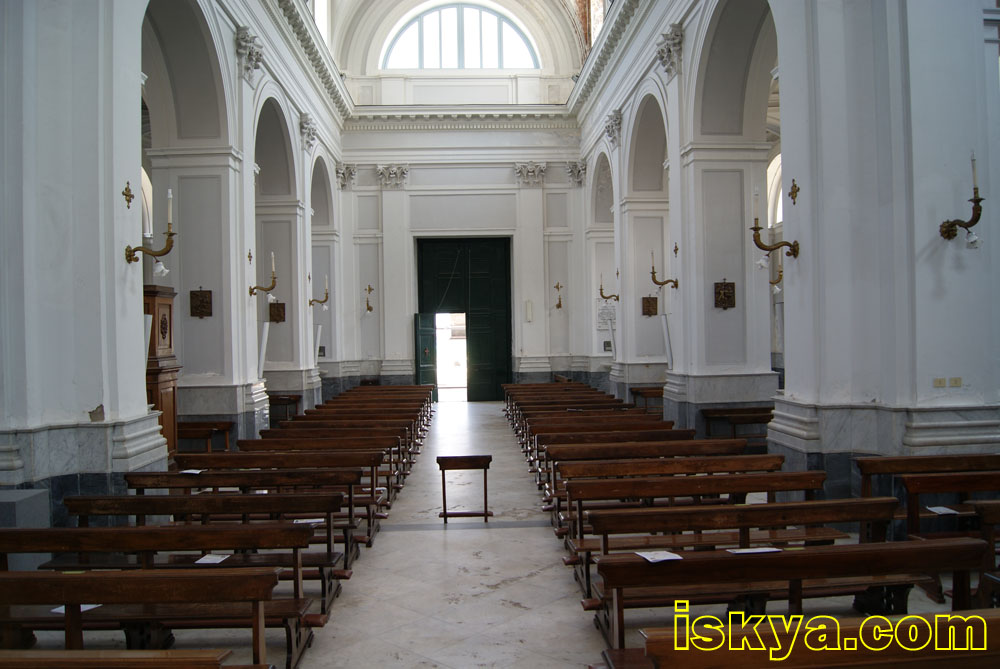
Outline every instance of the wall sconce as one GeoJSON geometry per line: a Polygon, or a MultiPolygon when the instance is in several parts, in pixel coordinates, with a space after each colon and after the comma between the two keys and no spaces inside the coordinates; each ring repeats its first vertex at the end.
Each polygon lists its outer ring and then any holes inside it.
{"type": "MultiPolygon", "coordinates": [[[[781,292],[780,284],[783,278],[783,268],[779,264],[777,276],[774,280],[769,280],[769,283],[772,287],[772,292],[776,295],[781,292]]],[[[758,269],[769,269],[769,262],[770,252],[761,258],[755,263],[758,269]]]]}
{"type": "Polygon", "coordinates": [[[329,298],[328,281],[328,275],[326,275],[325,284],[325,291],[323,300],[315,299],[309,299],[308,303],[310,307],[316,304],[326,304],[329,298]]]}
{"type": "Polygon", "coordinates": [[[250,296],[255,296],[258,291],[268,293],[274,289],[276,285],[276,281],[275,262],[274,253],[272,250],[271,254],[272,268],[270,285],[266,287],[257,285],[250,287],[249,292],[250,296]]]}
{"type": "MultiPolygon", "coordinates": [[[[126,262],[130,264],[139,260],[138,253],[143,253],[152,257],[157,258],[166,255],[172,250],[174,242],[173,238],[177,233],[173,231],[172,224],[172,189],[167,189],[167,231],[164,233],[167,239],[164,247],[158,251],[144,245],[137,247],[126,246],[125,253],[126,262]]],[[[164,274],[158,274],[159,277],[164,274]]]]}
{"type": "Polygon", "coordinates": [[[982,210],[981,202],[985,199],[980,197],[978,186],[975,155],[973,151],[971,158],[973,181],[973,197],[968,201],[972,203],[972,216],[969,221],[951,220],[943,222],[940,226],[940,235],[947,240],[954,239],[957,235],[957,228],[960,227],[966,230],[968,248],[979,248],[981,242],[977,235],[969,230],[979,222],[982,210]]]}
{"type": "Polygon", "coordinates": [[[563,308],[561,296],[561,289],[563,286],[558,282],[554,287],[557,291],[558,299],[557,303],[555,306],[556,309],[561,309],[563,308]]]}
{"type": "MultiPolygon", "coordinates": [[[[783,241],[773,244],[766,244],[762,241],[760,233],[762,228],[759,225],[759,219],[755,214],[754,225],[750,229],[753,233],[753,241],[756,247],[769,253],[783,247],[789,248],[785,255],[791,257],[797,257],[799,253],[799,242],[795,241],[791,242],[783,241]]],[[[754,210],[756,214],[758,207],[759,192],[755,189],[754,198],[754,210]]]]}
{"type": "MultiPolygon", "coordinates": [[[[619,301],[620,298],[618,294],[606,295],[603,290],[603,275],[601,275],[600,281],[599,294],[602,299],[609,300],[619,301]]],[[[616,271],[616,277],[618,274],[617,269],[616,271]]]]}
{"type": "Polygon", "coordinates": [[[653,251],[651,251],[651,279],[654,284],[661,287],[665,285],[670,284],[674,289],[678,289],[679,285],[678,279],[667,279],[662,281],[657,279],[653,251]]]}
{"type": "Polygon", "coordinates": [[[370,302],[369,297],[372,292],[374,292],[374,288],[369,283],[365,290],[366,294],[366,301],[365,308],[368,313],[372,312],[373,308],[370,302]]]}

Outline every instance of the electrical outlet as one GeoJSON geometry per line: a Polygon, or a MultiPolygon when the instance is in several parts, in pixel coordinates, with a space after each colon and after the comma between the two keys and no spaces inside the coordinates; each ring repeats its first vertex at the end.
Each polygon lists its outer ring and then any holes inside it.
{"type": "Polygon", "coordinates": [[[957,388],[962,387],[962,377],[951,377],[949,380],[949,386],[953,388],[957,388]]]}
{"type": "Polygon", "coordinates": [[[933,378],[933,388],[946,388],[946,378],[933,378]]]}

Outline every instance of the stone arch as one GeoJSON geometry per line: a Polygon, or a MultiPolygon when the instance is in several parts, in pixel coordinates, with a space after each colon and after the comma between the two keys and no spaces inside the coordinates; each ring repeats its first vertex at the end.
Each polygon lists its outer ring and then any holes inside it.
{"type": "Polygon", "coordinates": [[[293,142],[288,123],[288,117],[282,105],[274,95],[268,95],[258,107],[254,148],[254,162],[259,172],[256,179],[258,197],[292,197],[296,192],[296,162],[293,157],[293,142]]]}
{"type": "Polygon", "coordinates": [[[666,147],[666,130],[665,117],[660,102],[651,92],[642,97],[636,109],[628,147],[628,191],[632,193],[643,191],[661,192],[665,190],[664,165],[667,156],[666,147]]]}
{"type": "Polygon", "coordinates": [[[614,190],[614,178],[610,160],[606,152],[601,151],[597,157],[593,171],[592,187],[593,221],[593,227],[612,228],[614,224],[613,209],[615,205],[614,190]]]}
{"type": "Polygon", "coordinates": [[[312,210],[312,216],[313,226],[324,227],[333,227],[334,222],[332,194],[332,183],[330,173],[326,166],[326,162],[322,156],[317,156],[313,163],[313,167],[309,193],[309,206],[312,210]]]}
{"type": "Polygon", "coordinates": [[[154,148],[187,143],[228,143],[230,125],[225,82],[221,69],[222,62],[206,13],[195,0],[150,0],[142,26],[142,66],[147,78],[143,96],[150,108],[157,111],[152,120],[151,131],[154,148]]]}
{"type": "Polygon", "coordinates": [[[774,25],[767,0],[719,0],[713,10],[699,48],[693,51],[697,56],[695,92],[692,98],[694,131],[697,136],[716,135],[765,140],[767,103],[771,72],[777,64],[777,39],[774,25]]]}

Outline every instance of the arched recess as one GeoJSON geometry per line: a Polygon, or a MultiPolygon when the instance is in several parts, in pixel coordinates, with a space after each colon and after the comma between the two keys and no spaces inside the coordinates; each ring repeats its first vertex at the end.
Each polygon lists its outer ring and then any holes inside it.
{"type": "MultiPolygon", "coordinates": [[[[627,173],[625,205],[621,213],[620,256],[623,268],[628,268],[628,276],[623,275],[623,290],[633,295],[658,297],[657,312],[663,296],[651,281],[650,270],[652,264],[659,269],[659,279],[667,276],[664,249],[667,234],[668,212],[666,181],[664,166],[666,158],[666,139],[665,116],[657,96],[651,90],[640,98],[635,110],[626,153],[627,173]]],[[[659,362],[666,353],[662,326],[658,319],[644,316],[633,300],[623,307],[621,330],[628,361],[659,362]]]]}
{"type": "Polygon", "coordinates": [[[693,94],[689,99],[694,139],[705,143],[691,152],[684,169],[693,194],[697,194],[690,203],[689,230],[699,262],[693,295],[697,298],[699,316],[686,329],[686,340],[692,342],[691,357],[694,373],[757,374],[754,387],[741,401],[765,401],[777,388],[777,377],[767,374],[772,369],[770,352],[772,312],[767,273],[754,268],[764,253],[753,246],[749,229],[757,216],[766,225],[768,210],[767,165],[773,156],[780,132],[776,93],[771,89],[777,64],[777,36],[767,0],[718,0],[708,6],[707,22],[693,31],[692,70],[695,74],[693,94]],[[715,308],[713,286],[722,277],[734,284],[734,305],[725,309],[715,308]]]}
{"type": "MultiPolygon", "coordinates": [[[[597,156],[592,173],[591,189],[592,215],[587,236],[587,243],[590,273],[588,295],[598,296],[602,286],[605,294],[617,293],[617,263],[615,249],[615,219],[614,215],[615,201],[614,174],[608,154],[610,147],[606,147],[597,156]]],[[[607,328],[607,318],[616,312],[614,302],[598,300],[590,322],[594,323],[591,338],[591,355],[607,356],[614,360],[617,352],[617,336],[613,337],[607,328]]]]}
{"type": "MultiPolygon", "coordinates": [[[[256,285],[269,286],[273,269],[277,276],[275,289],[269,293],[258,292],[257,297],[258,320],[262,323],[259,346],[264,348],[264,374],[269,369],[280,371],[294,369],[304,362],[299,320],[302,314],[298,288],[299,276],[305,274],[299,266],[299,245],[304,225],[302,206],[296,196],[296,168],[292,150],[293,144],[286,113],[276,97],[266,97],[259,108],[254,145],[255,181],[256,285]]],[[[283,384],[279,381],[275,389],[274,379],[269,379],[268,388],[280,390],[283,384]]]]}
{"type": "Polygon", "coordinates": [[[334,359],[336,337],[334,300],[336,284],[336,261],[337,255],[331,177],[324,157],[317,157],[313,165],[310,190],[311,226],[312,283],[311,298],[321,300],[327,297],[326,303],[312,305],[313,360],[334,359]]]}
{"type": "Polygon", "coordinates": [[[150,179],[147,196],[150,202],[149,222],[153,247],[162,247],[167,220],[167,189],[172,192],[173,227],[177,233],[173,250],[160,260],[169,274],[154,276],[150,271],[151,260],[144,257],[144,283],[170,287],[175,292],[173,314],[173,350],[180,365],[175,412],[183,417],[206,412],[206,406],[226,405],[229,398],[214,397],[209,402],[189,390],[192,386],[232,387],[238,380],[233,320],[227,316],[234,306],[231,289],[234,252],[231,243],[236,207],[232,185],[231,92],[225,82],[227,50],[213,26],[215,8],[196,0],[149,0],[141,29],[141,68],[145,78],[142,90],[142,106],[135,112],[142,115],[142,164],[150,179]],[[212,317],[192,317],[188,297],[193,290],[211,291],[212,317]]]}

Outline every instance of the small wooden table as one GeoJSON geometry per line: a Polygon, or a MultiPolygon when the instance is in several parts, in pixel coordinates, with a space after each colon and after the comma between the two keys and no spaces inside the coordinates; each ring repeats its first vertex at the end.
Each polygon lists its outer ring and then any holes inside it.
{"type": "MultiPolygon", "coordinates": [[[[298,394],[274,394],[268,393],[269,403],[270,409],[281,405],[284,409],[283,419],[288,420],[294,415],[298,414],[298,406],[302,396],[298,394]]],[[[275,423],[272,417],[272,425],[275,423]]]]}
{"type": "Polygon", "coordinates": [[[630,388],[633,399],[633,403],[637,403],[638,398],[643,398],[643,405],[649,412],[649,400],[658,398],[662,399],[663,395],[663,386],[658,386],[656,387],[634,387],[630,388]]]}
{"type": "Polygon", "coordinates": [[[492,455],[468,455],[466,456],[438,456],[437,460],[442,476],[442,505],[443,509],[439,516],[444,519],[446,525],[449,517],[483,517],[485,523],[488,519],[494,513],[488,509],[488,499],[487,476],[489,467],[492,460],[492,455]],[[484,474],[484,506],[483,511],[447,511],[445,472],[451,470],[471,470],[474,469],[482,469],[484,474]]]}
{"type": "Polygon", "coordinates": [[[231,451],[229,435],[234,423],[231,421],[204,421],[202,422],[179,422],[177,425],[177,433],[178,439],[204,439],[206,446],[206,452],[212,452],[212,440],[214,435],[219,433],[223,434],[225,441],[225,452],[231,451]]]}

